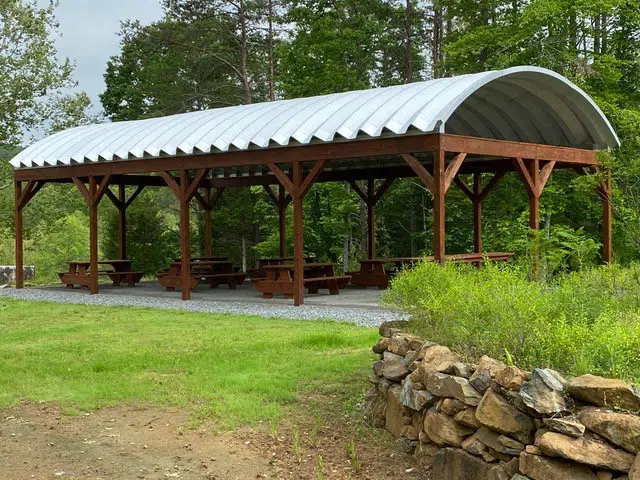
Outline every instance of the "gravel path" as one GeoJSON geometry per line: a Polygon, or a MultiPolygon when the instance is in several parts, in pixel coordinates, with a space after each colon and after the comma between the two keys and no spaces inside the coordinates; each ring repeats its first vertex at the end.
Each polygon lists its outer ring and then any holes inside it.
{"type": "Polygon", "coordinates": [[[353,308],[330,306],[319,306],[305,305],[297,308],[291,305],[274,305],[240,302],[231,302],[201,301],[193,300],[186,302],[178,300],[128,295],[116,295],[102,294],[93,296],[61,291],[30,288],[19,290],[12,288],[0,289],[0,298],[11,298],[25,300],[48,301],[65,304],[83,304],[88,305],[146,307],[170,310],[183,310],[199,312],[250,315],[256,315],[269,318],[279,318],[305,320],[329,319],[343,322],[347,322],[362,326],[379,326],[383,321],[406,319],[406,315],[402,313],[383,309],[353,308]]]}

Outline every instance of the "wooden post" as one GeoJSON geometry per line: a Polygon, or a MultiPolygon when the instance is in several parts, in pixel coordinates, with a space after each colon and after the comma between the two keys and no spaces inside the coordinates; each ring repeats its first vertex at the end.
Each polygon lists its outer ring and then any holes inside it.
{"type": "Polygon", "coordinates": [[[190,300],[191,286],[190,263],[190,235],[189,212],[189,198],[187,193],[189,186],[188,170],[180,170],[180,184],[179,186],[181,194],[180,203],[180,228],[181,252],[182,300],[186,301],[190,300]]]}
{"type": "Polygon", "coordinates": [[[445,196],[446,192],[445,179],[445,150],[439,149],[434,152],[434,170],[433,174],[434,186],[433,192],[434,200],[434,260],[442,264],[445,260],[445,196]]]}
{"type": "Polygon", "coordinates": [[[126,193],[124,184],[120,184],[118,187],[118,198],[120,206],[118,207],[119,219],[119,251],[120,259],[124,260],[127,258],[127,254],[126,229],[127,229],[126,222],[126,193]]]}
{"type": "Polygon", "coordinates": [[[90,175],[89,180],[89,194],[90,198],[89,205],[89,215],[90,231],[89,235],[90,251],[90,292],[92,295],[98,293],[98,203],[95,199],[97,192],[97,184],[96,177],[90,175]]]}
{"type": "Polygon", "coordinates": [[[204,224],[205,232],[205,257],[212,257],[212,224],[211,215],[212,209],[210,208],[212,201],[211,193],[211,189],[207,187],[205,194],[205,200],[208,208],[204,208],[205,226],[204,224]]]}
{"type": "Polygon", "coordinates": [[[16,288],[21,290],[24,286],[24,276],[23,253],[23,208],[21,204],[22,192],[22,181],[15,181],[15,208],[14,212],[15,216],[15,246],[16,268],[16,288]]]}
{"type": "Polygon", "coordinates": [[[369,177],[367,184],[367,195],[368,233],[368,259],[375,259],[375,205],[374,201],[375,195],[375,182],[373,177],[369,177]]]}
{"type": "Polygon", "coordinates": [[[278,190],[278,203],[279,225],[279,249],[281,258],[287,258],[286,235],[286,212],[288,203],[286,200],[286,193],[285,188],[281,185],[279,185],[278,190]]]}
{"type": "Polygon", "coordinates": [[[603,246],[602,259],[604,264],[609,264],[613,261],[612,252],[612,219],[613,215],[611,197],[611,176],[610,172],[607,172],[600,189],[600,196],[602,204],[602,242],[603,246]]]}
{"type": "Polygon", "coordinates": [[[478,173],[473,175],[473,203],[474,225],[474,253],[482,253],[482,201],[481,197],[482,191],[482,175],[478,173]]]}
{"type": "MultiPolygon", "coordinates": [[[[540,192],[535,189],[531,189],[528,191],[529,201],[529,226],[531,229],[538,230],[540,221],[539,202],[540,192]]],[[[531,161],[529,165],[529,174],[533,185],[537,187],[540,183],[540,179],[539,160],[536,158],[531,161]]]]}
{"type": "Polygon", "coordinates": [[[303,179],[302,164],[299,162],[293,162],[293,183],[295,190],[293,197],[294,209],[294,306],[304,305],[304,258],[303,235],[303,196],[301,193],[303,179]]]}

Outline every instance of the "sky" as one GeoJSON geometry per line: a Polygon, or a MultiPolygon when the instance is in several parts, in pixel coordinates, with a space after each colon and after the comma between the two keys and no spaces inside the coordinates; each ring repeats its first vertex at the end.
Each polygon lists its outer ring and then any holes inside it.
{"type": "MultiPolygon", "coordinates": [[[[161,18],[162,12],[159,0],[60,0],[60,4],[56,11],[56,16],[60,24],[59,31],[61,35],[56,41],[60,57],[67,57],[77,62],[75,75],[79,89],[88,93],[93,103],[92,114],[102,110],[98,96],[105,88],[103,77],[109,57],[119,53],[119,38],[120,22],[129,19],[138,19],[145,25],[161,18]]],[[[50,0],[37,0],[41,6],[47,6],[50,0]]]]}

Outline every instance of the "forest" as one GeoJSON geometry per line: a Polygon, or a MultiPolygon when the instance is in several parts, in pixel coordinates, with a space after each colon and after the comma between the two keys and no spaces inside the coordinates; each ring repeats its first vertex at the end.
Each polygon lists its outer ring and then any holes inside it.
{"type": "MultiPolygon", "coordinates": [[[[621,141],[621,148],[602,154],[602,161],[612,173],[614,189],[614,260],[624,264],[640,260],[640,0],[318,0],[162,0],[164,18],[147,26],[132,18],[120,26],[120,52],[104,66],[105,91],[100,95],[102,115],[88,115],[89,98],[74,85],[72,60],[58,58],[54,40],[60,32],[55,19],[55,2],[43,10],[31,0],[0,1],[0,25],[5,33],[0,46],[0,73],[0,264],[14,264],[12,168],[7,161],[29,142],[24,132],[52,133],[68,127],[94,122],[134,120],[220,107],[378,87],[521,65],[546,67],[568,77],[592,97],[608,117],[621,141]]],[[[484,245],[487,250],[516,252],[525,256],[534,249],[542,253],[546,273],[566,271],[600,261],[601,205],[596,193],[597,179],[564,171],[554,172],[541,198],[541,232],[532,236],[527,225],[527,194],[516,174],[508,174],[483,205],[484,245]]],[[[47,185],[25,209],[25,262],[39,267],[39,280],[48,281],[67,260],[89,258],[88,215],[82,196],[73,185],[47,185]]],[[[305,200],[305,253],[350,269],[366,252],[366,206],[348,184],[315,184],[305,200]]],[[[261,187],[226,189],[213,212],[214,252],[251,265],[258,256],[278,254],[278,213],[261,187]]],[[[376,216],[377,255],[384,256],[414,256],[432,253],[432,195],[415,179],[397,180],[378,205],[376,216]]],[[[169,189],[146,188],[128,210],[128,250],[138,269],[153,274],[179,253],[178,207],[169,189]]],[[[448,193],[446,218],[447,254],[472,251],[473,207],[461,191],[453,187],[448,193]]],[[[100,253],[104,258],[117,256],[117,213],[107,200],[100,205],[100,253]]],[[[192,249],[199,252],[203,241],[202,214],[196,201],[192,205],[192,249]]]]}

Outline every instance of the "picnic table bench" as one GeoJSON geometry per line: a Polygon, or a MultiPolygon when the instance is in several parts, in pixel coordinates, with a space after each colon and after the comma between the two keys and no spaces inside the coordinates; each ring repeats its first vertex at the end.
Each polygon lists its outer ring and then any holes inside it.
{"type": "MultiPolygon", "coordinates": [[[[195,289],[202,280],[206,281],[211,288],[217,288],[221,285],[227,285],[229,289],[234,290],[243,283],[247,276],[246,273],[237,271],[232,262],[225,260],[198,260],[191,259],[190,264],[191,290],[195,289]]],[[[157,276],[159,283],[169,291],[174,291],[182,287],[181,261],[173,261],[166,272],[162,272],[157,276]]]]}
{"type": "MultiPolygon", "coordinates": [[[[285,298],[292,298],[294,291],[294,265],[282,263],[274,265],[266,265],[263,267],[266,274],[265,278],[252,279],[254,287],[262,294],[263,298],[273,298],[273,294],[283,294],[285,298]]],[[[339,290],[345,288],[349,280],[350,276],[336,276],[333,263],[313,262],[304,263],[304,277],[303,282],[305,286],[310,294],[317,293],[319,289],[328,289],[331,295],[339,295],[339,290]]]]}
{"type": "MultiPolygon", "coordinates": [[[[131,260],[104,260],[97,263],[101,265],[111,266],[112,270],[98,270],[98,276],[108,276],[114,286],[120,286],[123,282],[132,287],[139,283],[144,273],[133,271],[131,260]]],[[[90,282],[90,262],[86,261],[73,261],[69,263],[69,271],[58,273],[61,282],[71,289],[78,285],[82,289],[88,289],[90,282]]]]}
{"type": "MultiPolygon", "coordinates": [[[[427,257],[404,257],[360,260],[360,270],[356,272],[351,272],[351,283],[363,287],[378,287],[378,289],[387,289],[393,274],[406,268],[409,268],[417,263],[424,261],[435,261],[433,256],[427,257]],[[391,270],[384,268],[388,265],[394,265],[395,270],[391,270]]],[[[472,263],[478,266],[485,260],[494,261],[508,261],[514,254],[511,252],[485,252],[483,253],[470,253],[446,255],[444,260],[472,263]]]]}

